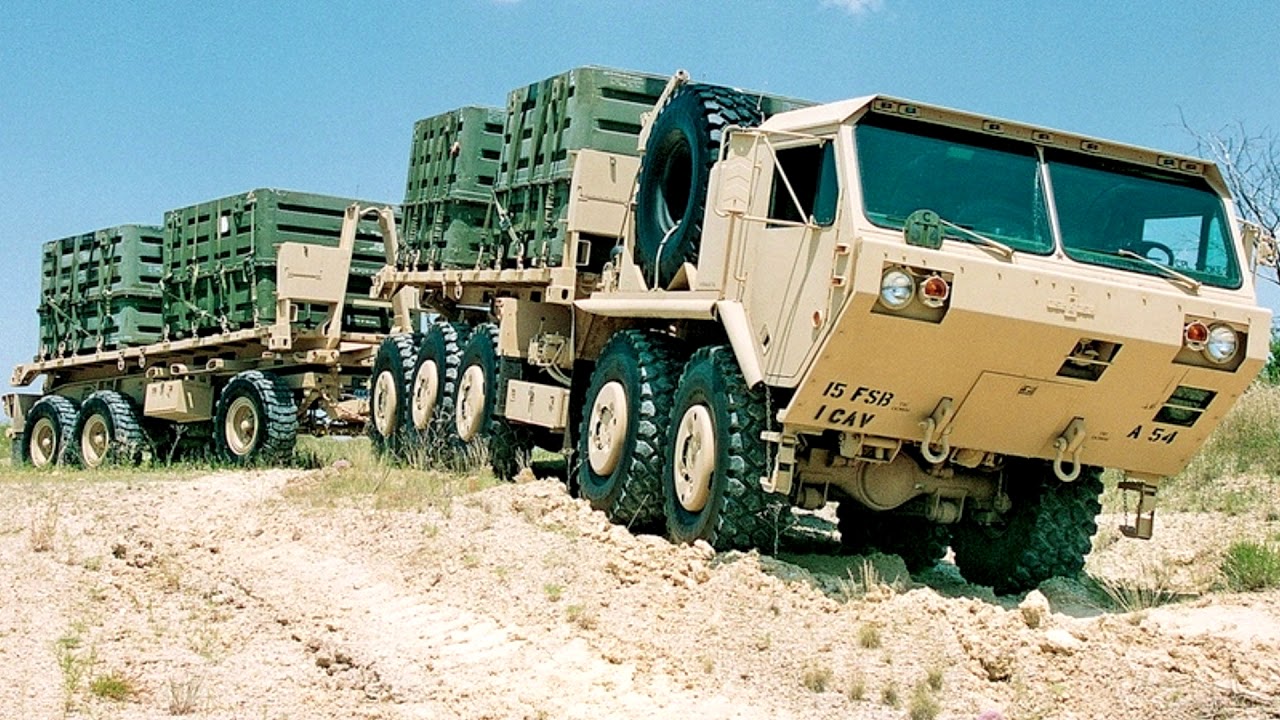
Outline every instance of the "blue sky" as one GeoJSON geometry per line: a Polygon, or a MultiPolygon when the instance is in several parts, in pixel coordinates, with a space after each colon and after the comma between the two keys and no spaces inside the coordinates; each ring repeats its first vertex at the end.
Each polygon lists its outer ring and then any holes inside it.
{"type": "MultiPolygon", "coordinates": [[[[8,303],[0,329],[0,372],[35,353],[40,244],[50,239],[126,222],[160,223],[165,210],[259,187],[278,187],[396,202],[402,197],[413,120],[466,104],[503,105],[507,90],[580,65],[595,64],[665,74],[684,67],[697,79],[823,101],[881,92],[1172,151],[1190,151],[1194,144],[1178,123],[1180,110],[1194,127],[1210,130],[1238,120],[1253,130],[1280,125],[1280,2],[1246,2],[1035,2],[883,0],[710,0],[675,2],[604,0],[437,0],[433,2],[76,2],[7,0],[0,29],[0,268],[8,303]]],[[[1269,291],[1265,301],[1275,307],[1280,294],[1269,291]]]]}

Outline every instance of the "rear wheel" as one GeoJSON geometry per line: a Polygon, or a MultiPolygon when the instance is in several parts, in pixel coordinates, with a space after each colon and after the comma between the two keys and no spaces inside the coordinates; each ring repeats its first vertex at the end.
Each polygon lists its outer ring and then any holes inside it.
{"type": "Polygon", "coordinates": [[[700,349],[687,363],[678,384],[668,425],[663,478],[664,504],[668,533],[677,542],[706,541],[718,550],[757,548],[775,552],[782,532],[789,525],[791,514],[786,496],[763,492],[759,482],[768,470],[764,444],[760,436],[768,424],[764,392],[748,389],[729,347],[719,346],[700,349]]]}
{"type": "Polygon", "coordinates": [[[56,395],[48,395],[37,401],[27,415],[24,430],[25,454],[33,467],[42,468],[75,461],[75,430],[77,415],[76,403],[65,397],[56,395]]]}
{"type": "Polygon", "coordinates": [[[664,428],[669,419],[677,369],[669,337],[652,331],[630,330],[615,335],[604,348],[593,373],[584,403],[585,413],[578,439],[580,460],[578,476],[580,493],[597,509],[604,511],[612,521],[632,527],[645,527],[659,522],[663,516],[662,483],[664,428]]]}
{"type": "Polygon", "coordinates": [[[499,402],[498,353],[498,325],[486,323],[476,327],[470,335],[462,355],[460,379],[454,403],[453,431],[460,444],[464,459],[486,457],[495,474],[502,479],[511,479],[529,459],[528,455],[532,445],[529,434],[525,429],[513,427],[495,413],[499,402]]]}
{"type": "Polygon", "coordinates": [[[410,398],[411,407],[410,412],[412,424],[430,458],[439,460],[441,452],[449,449],[450,426],[460,378],[463,350],[468,334],[466,325],[443,322],[431,324],[417,350],[417,363],[412,375],[410,398]]]}
{"type": "Polygon", "coordinates": [[[984,526],[964,522],[954,528],[952,542],[956,564],[962,575],[972,583],[991,586],[998,594],[1029,591],[1051,577],[1076,575],[1080,572],[1097,528],[1095,519],[1101,510],[1099,499],[1102,490],[1101,469],[1087,467],[1076,481],[1069,483],[1058,482],[1047,462],[1029,461],[1011,462],[1005,473],[1013,506],[1000,523],[984,526]]]}
{"type": "Polygon", "coordinates": [[[278,377],[262,371],[252,370],[238,373],[223,389],[218,399],[215,417],[215,435],[217,450],[222,459],[237,464],[278,461],[291,457],[295,446],[298,426],[296,405],[290,390],[278,377]]]}
{"type": "Polygon", "coordinates": [[[106,390],[96,392],[89,396],[82,405],[75,434],[79,443],[79,458],[86,467],[94,468],[113,463],[136,464],[141,461],[146,439],[139,422],[138,414],[132,400],[117,391],[106,390]]]}
{"type": "Polygon", "coordinates": [[[413,334],[403,333],[386,337],[379,347],[372,369],[370,391],[370,413],[369,434],[375,451],[382,454],[402,457],[411,439],[411,403],[409,399],[408,381],[417,362],[417,349],[413,334]]]}

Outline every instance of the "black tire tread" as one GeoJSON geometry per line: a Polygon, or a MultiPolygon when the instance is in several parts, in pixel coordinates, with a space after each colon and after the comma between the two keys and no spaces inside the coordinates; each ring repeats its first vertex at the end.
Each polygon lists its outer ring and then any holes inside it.
{"type": "Polygon", "coordinates": [[[103,463],[126,463],[135,464],[141,461],[143,451],[147,443],[147,438],[140,423],[139,414],[132,400],[118,391],[102,390],[91,394],[82,404],[75,431],[77,442],[76,448],[79,448],[78,440],[82,437],[84,424],[100,403],[107,414],[114,435],[103,463]]]}
{"type": "MultiPolygon", "coordinates": [[[[697,363],[710,362],[725,384],[724,402],[728,420],[724,495],[713,526],[703,538],[718,551],[758,549],[765,552],[776,552],[783,532],[791,523],[790,505],[786,497],[780,494],[766,493],[760,485],[760,478],[768,472],[765,443],[760,436],[768,425],[767,409],[763,390],[753,391],[748,388],[731,350],[726,345],[700,348],[691,358],[685,368],[692,368],[697,363]]],[[[674,433],[681,419],[675,416],[678,408],[673,408],[669,431],[674,433]]]]}
{"type": "MultiPolygon", "coordinates": [[[[601,352],[602,359],[613,353],[630,352],[637,360],[639,396],[630,408],[636,428],[633,452],[619,462],[625,463],[616,496],[610,502],[604,498],[591,498],[592,506],[605,512],[613,522],[630,527],[646,527],[660,523],[663,516],[662,470],[665,459],[665,423],[669,419],[679,367],[678,351],[672,338],[660,332],[649,330],[626,330],[612,337],[601,352]]],[[[582,439],[589,437],[590,407],[585,407],[580,430],[582,439]]],[[[583,473],[589,472],[588,459],[582,454],[583,473]]]]}
{"type": "Polygon", "coordinates": [[[998,593],[1013,593],[1031,590],[1050,577],[1073,577],[1081,571],[1097,530],[1096,519],[1101,510],[1099,497],[1103,490],[1100,468],[1086,467],[1075,482],[1065,483],[1057,480],[1046,462],[1031,463],[1038,476],[1021,478],[1023,482],[1033,486],[1020,499],[1016,494],[1004,533],[995,533],[971,524],[956,526],[952,546],[959,571],[970,582],[990,586],[998,593]]]}
{"type": "MultiPolygon", "coordinates": [[[[463,445],[479,446],[483,445],[487,450],[490,466],[497,477],[502,480],[511,480],[520,469],[521,459],[527,460],[532,447],[532,435],[526,429],[512,425],[495,412],[501,399],[499,395],[500,385],[497,375],[501,359],[498,349],[500,330],[496,323],[482,323],[472,329],[467,340],[468,351],[471,343],[484,342],[479,338],[486,338],[492,346],[493,368],[493,377],[486,377],[486,396],[490,410],[483,427],[473,440],[463,445]]],[[[459,384],[466,367],[459,365],[459,384]]]]}
{"type": "Polygon", "coordinates": [[[422,440],[435,443],[439,437],[446,434],[456,400],[456,395],[462,372],[461,364],[463,351],[469,337],[470,329],[465,323],[440,322],[433,323],[418,345],[416,361],[409,384],[411,389],[423,364],[430,359],[429,355],[433,348],[434,337],[439,335],[444,353],[444,358],[437,358],[441,376],[435,410],[422,440]]]}
{"type": "MultiPolygon", "coordinates": [[[[758,106],[758,98],[726,87],[706,84],[690,83],[680,87],[670,100],[667,106],[681,99],[681,95],[695,94],[707,127],[703,143],[707,160],[700,172],[707,173],[717,160],[725,130],[728,126],[753,127],[761,123],[764,117],[758,106]]],[[[654,277],[654,264],[659,265],[659,283],[664,286],[668,284],[682,262],[697,263],[708,188],[695,186],[691,183],[690,190],[692,206],[690,210],[691,227],[683,233],[689,240],[677,262],[663,263],[663,258],[656,256],[662,240],[661,233],[656,237],[637,238],[637,260],[647,281],[654,277]],[[647,257],[652,252],[656,257],[647,257]]],[[[645,195],[649,183],[656,182],[651,177],[655,162],[652,150],[662,140],[655,131],[651,136],[642,160],[637,183],[645,195]]],[[[661,120],[661,112],[655,122],[661,120]]]]}
{"type": "Polygon", "coordinates": [[[411,381],[417,362],[418,339],[411,333],[398,333],[386,337],[380,345],[370,375],[370,407],[372,408],[377,377],[385,370],[390,370],[397,379],[397,421],[392,437],[386,437],[378,429],[371,415],[368,421],[367,430],[376,453],[400,458],[404,453],[406,442],[413,433],[410,403],[411,381]]]}
{"type": "MultiPolygon", "coordinates": [[[[224,426],[225,414],[229,405],[233,387],[246,385],[255,393],[262,403],[266,425],[266,434],[260,446],[248,457],[242,459],[231,456],[229,452],[224,453],[230,461],[264,462],[286,460],[292,457],[296,444],[298,428],[297,412],[291,389],[278,377],[272,373],[258,370],[248,370],[236,374],[219,395],[217,416],[218,422],[214,432],[225,433],[224,426]]],[[[226,444],[224,439],[219,445],[226,444]]]]}
{"type": "MultiPolygon", "coordinates": [[[[26,425],[31,428],[42,415],[47,415],[57,423],[58,431],[58,448],[52,465],[75,464],[77,457],[75,431],[78,415],[78,406],[70,399],[60,395],[46,395],[36,402],[27,414],[26,425]]],[[[24,432],[23,456],[31,458],[30,448],[31,436],[29,432],[24,432]]]]}

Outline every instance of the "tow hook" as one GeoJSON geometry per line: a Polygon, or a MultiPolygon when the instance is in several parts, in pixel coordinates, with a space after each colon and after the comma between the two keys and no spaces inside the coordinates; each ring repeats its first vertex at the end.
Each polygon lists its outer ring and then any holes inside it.
{"type": "Polygon", "coordinates": [[[923,433],[923,439],[921,445],[921,454],[928,461],[936,465],[946,460],[951,450],[948,439],[950,427],[940,433],[938,429],[946,427],[953,412],[953,402],[951,398],[945,396],[935,408],[930,417],[920,423],[923,433]],[[937,452],[933,448],[935,443],[940,448],[937,452]]]}
{"type": "Polygon", "coordinates": [[[1075,417],[1059,437],[1054,441],[1055,455],[1053,466],[1055,474],[1061,481],[1069,483],[1077,480],[1081,472],[1081,465],[1080,456],[1085,437],[1084,420],[1080,417],[1075,417]],[[1064,458],[1068,453],[1071,457],[1071,468],[1069,472],[1064,466],[1064,458]]]}

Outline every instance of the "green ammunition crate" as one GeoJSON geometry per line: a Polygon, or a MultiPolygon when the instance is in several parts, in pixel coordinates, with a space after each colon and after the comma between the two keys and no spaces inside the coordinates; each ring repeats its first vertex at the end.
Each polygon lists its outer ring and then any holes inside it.
{"type": "Polygon", "coordinates": [[[461,200],[425,201],[406,204],[403,208],[402,239],[402,252],[396,263],[403,267],[426,268],[471,268],[476,266],[483,248],[488,244],[489,230],[493,223],[491,202],[472,202],[461,200]]]}
{"type": "Polygon", "coordinates": [[[504,112],[501,108],[465,107],[418,121],[415,125],[403,213],[401,255],[396,262],[402,266],[423,267],[474,267],[485,242],[486,224],[495,185],[503,134],[504,112]]]}
{"type": "Polygon", "coordinates": [[[504,112],[501,108],[478,107],[465,107],[420,120],[415,125],[404,202],[406,206],[426,201],[458,200],[489,203],[495,183],[503,139],[504,112]]]}
{"type": "MultiPolygon", "coordinates": [[[[298,242],[337,247],[344,211],[355,200],[273,189],[260,189],[167,212],[163,284],[165,330],[172,339],[254,327],[274,323],[276,310],[276,254],[281,242],[298,242]]],[[[389,309],[370,303],[368,295],[373,275],[385,265],[385,252],[380,230],[375,219],[365,218],[358,227],[343,321],[345,331],[385,333],[391,327],[389,309]]],[[[295,324],[304,329],[315,328],[324,318],[323,306],[299,306],[295,324]]],[[[359,200],[361,205],[375,206],[384,204],[359,200]]]]}
{"type": "Polygon", "coordinates": [[[42,250],[41,301],[38,309],[41,358],[56,357],[152,343],[161,339],[162,329],[159,283],[163,275],[163,228],[144,225],[122,225],[58,239],[44,244],[42,250]]]}
{"type": "MultiPolygon", "coordinates": [[[[563,262],[564,227],[574,151],[588,149],[637,156],[642,114],[651,112],[668,81],[668,77],[594,67],[581,67],[512,91],[508,96],[508,112],[495,197],[521,243],[511,243],[506,233],[491,232],[489,237],[507,261],[521,260],[526,264],[558,266],[563,262]]],[[[757,96],[764,116],[811,105],[805,101],[742,91],[757,96]]]]}
{"type": "Polygon", "coordinates": [[[80,297],[99,291],[119,293],[138,292],[155,292],[157,283],[163,274],[164,230],[160,227],[141,225],[123,225],[50,241],[43,245],[41,290],[43,294],[66,293],[80,297]]]}
{"type": "Polygon", "coordinates": [[[44,359],[151,344],[162,340],[163,318],[159,296],[115,295],[107,293],[76,302],[61,300],[43,303],[39,308],[40,344],[40,358],[44,359]]]}

